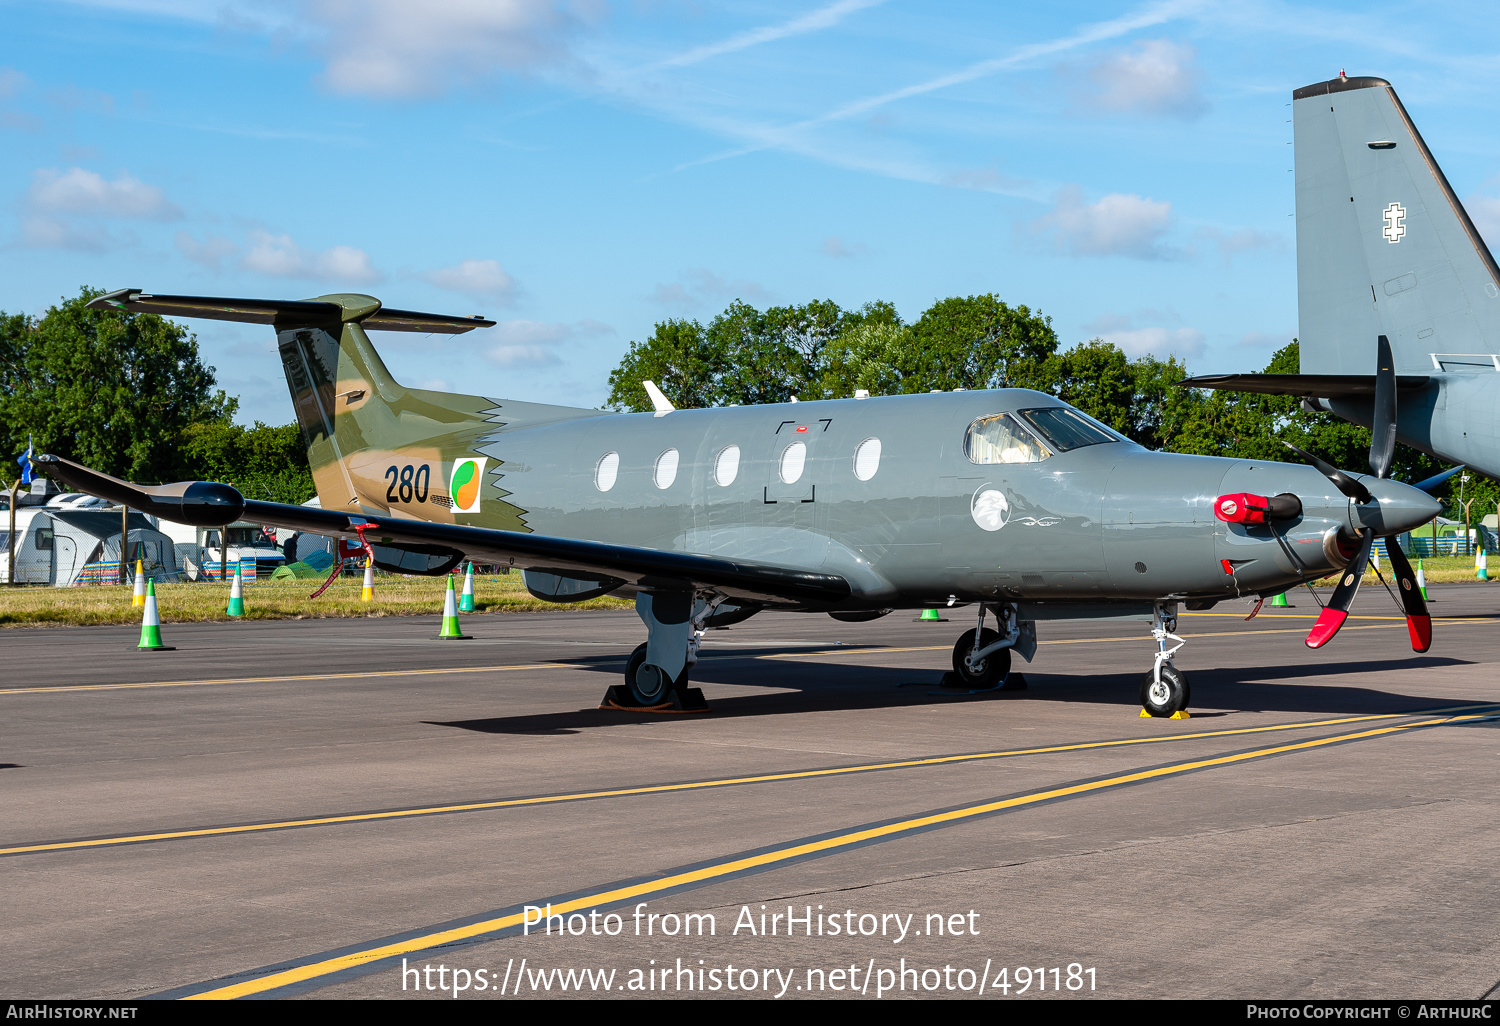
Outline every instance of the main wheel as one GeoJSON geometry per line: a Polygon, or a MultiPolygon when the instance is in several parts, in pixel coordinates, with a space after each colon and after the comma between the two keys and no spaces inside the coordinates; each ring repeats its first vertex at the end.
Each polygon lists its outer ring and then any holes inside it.
{"type": "Polygon", "coordinates": [[[964,685],[977,690],[992,688],[1005,679],[1009,672],[1011,664],[1011,650],[1007,648],[991,653],[982,660],[977,672],[970,669],[967,662],[967,655],[976,648],[983,648],[1001,639],[996,631],[986,628],[980,631],[976,646],[974,630],[968,631],[958,639],[953,651],[953,667],[955,675],[964,685]]]}
{"type": "Polygon", "coordinates": [[[664,702],[674,682],[658,667],[646,662],[647,644],[643,643],[633,651],[627,663],[624,675],[626,684],[634,701],[643,706],[659,705],[664,702]]]}
{"type": "Polygon", "coordinates": [[[1172,665],[1166,663],[1161,670],[1161,678],[1158,682],[1154,671],[1146,673],[1140,688],[1140,700],[1143,708],[1153,717],[1169,717],[1176,712],[1186,709],[1190,700],[1190,691],[1186,677],[1172,665]]]}

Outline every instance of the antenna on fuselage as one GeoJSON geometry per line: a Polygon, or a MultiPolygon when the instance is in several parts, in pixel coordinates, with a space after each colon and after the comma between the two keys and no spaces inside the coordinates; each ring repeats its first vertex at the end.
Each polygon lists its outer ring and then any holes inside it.
{"type": "Polygon", "coordinates": [[[655,411],[655,416],[660,417],[675,411],[675,407],[652,380],[643,380],[642,384],[653,404],[655,411]]]}

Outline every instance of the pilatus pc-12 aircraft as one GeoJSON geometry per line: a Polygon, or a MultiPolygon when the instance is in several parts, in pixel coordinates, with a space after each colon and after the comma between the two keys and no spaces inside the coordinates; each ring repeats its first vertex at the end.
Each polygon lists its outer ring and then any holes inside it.
{"type": "Polygon", "coordinates": [[[1390,84],[1380,78],[1340,76],[1293,92],[1300,374],[1237,374],[1202,376],[1181,382],[1186,386],[1301,396],[1307,408],[1332,412],[1430,454],[1500,479],[1500,422],[1496,400],[1500,371],[1500,269],[1390,84]],[[1400,409],[1384,408],[1378,382],[1387,369],[1393,373],[1400,409]]]}
{"type": "MultiPolygon", "coordinates": [[[[273,324],[299,423],[305,434],[322,509],[250,500],[218,482],[133,485],[52,455],[38,460],[68,486],[183,523],[214,527],[239,519],[358,540],[380,568],[406,573],[445,574],[465,558],[522,568],[531,593],[561,603],[609,593],[633,594],[648,635],[605,700],[618,706],[703,708],[701,693],[685,686],[703,631],[769,609],[825,613],[844,620],[870,620],[894,610],[969,604],[977,620],[953,648],[954,677],[971,689],[1004,687],[1014,653],[1033,658],[1038,620],[1113,618],[1150,621],[1157,650],[1139,691],[1146,712],[1169,717],[1189,705],[1189,684],[1173,663],[1177,608],[1206,609],[1219,600],[1269,595],[1349,567],[1307,640],[1321,646],[1343,625],[1374,539],[1408,531],[1435,517],[1439,504],[1416,488],[1387,479],[1395,435],[1377,429],[1370,475],[1348,475],[1309,457],[1314,466],[1150,452],[1049,395],[1023,389],[916,394],[716,409],[677,410],[651,385],[656,412],[621,414],[408,388],[395,382],[366,336],[371,329],[458,333],[494,322],[386,309],[372,296],[338,295],[288,302],[153,295],[129,288],[93,300],[93,308],[273,324]]],[[[1417,652],[1430,645],[1430,621],[1410,566],[1393,546],[1391,560],[1417,652]]],[[[1387,368],[1376,387],[1395,395],[1387,368]]]]}

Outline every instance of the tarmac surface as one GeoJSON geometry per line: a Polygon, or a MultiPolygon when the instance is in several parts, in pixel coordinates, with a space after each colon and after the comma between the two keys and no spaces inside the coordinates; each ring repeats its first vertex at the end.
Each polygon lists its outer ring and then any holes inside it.
{"type": "Polygon", "coordinates": [[[1307,592],[1247,623],[1239,602],[1180,620],[1192,719],[1140,719],[1137,692],[1154,647],[1143,622],[1042,623],[1027,690],[957,695],[935,686],[973,610],[947,610],[948,623],[914,622],[909,611],[859,625],[815,615],[766,614],[709,635],[695,677],[713,711],[659,716],[596,709],[645,631],[631,611],[468,616],[469,642],[436,642],[437,618],[275,621],[164,627],[171,653],[136,653],[134,628],[74,628],[0,631],[0,995],[10,998],[214,996],[513,1000],[517,997],[1120,997],[1473,999],[1500,993],[1500,682],[1500,593],[1478,586],[1434,587],[1435,641],[1428,655],[1412,654],[1404,621],[1380,587],[1365,587],[1342,634],[1321,651],[1302,645],[1316,609],[1307,592]],[[550,903],[557,920],[522,931],[550,903]]]}

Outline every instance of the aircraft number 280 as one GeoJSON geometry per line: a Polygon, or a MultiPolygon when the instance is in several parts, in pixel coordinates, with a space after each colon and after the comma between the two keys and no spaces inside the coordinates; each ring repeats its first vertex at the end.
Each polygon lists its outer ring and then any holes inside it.
{"type": "Polygon", "coordinates": [[[428,497],[431,471],[428,463],[416,467],[409,464],[401,467],[389,466],[383,476],[390,482],[386,495],[386,502],[411,503],[414,497],[416,502],[425,503],[428,497]]]}

